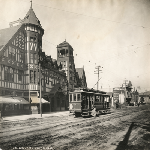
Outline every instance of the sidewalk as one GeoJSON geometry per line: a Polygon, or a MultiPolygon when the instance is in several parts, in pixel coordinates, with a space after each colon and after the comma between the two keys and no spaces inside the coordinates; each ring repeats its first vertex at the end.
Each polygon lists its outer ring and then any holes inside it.
{"type": "Polygon", "coordinates": [[[16,121],[25,120],[37,118],[41,118],[51,117],[57,116],[58,117],[63,116],[61,117],[65,116],[69,116],[69,111],[63,111],[59,112],[51,112],[42,114],[42,117],[41,116],[41,114],[37,114],[25,115],[11,116],[5,117],[4,116],[2,120],[5,122],[6,120],[6,122],[9,121],[16,121]]]}

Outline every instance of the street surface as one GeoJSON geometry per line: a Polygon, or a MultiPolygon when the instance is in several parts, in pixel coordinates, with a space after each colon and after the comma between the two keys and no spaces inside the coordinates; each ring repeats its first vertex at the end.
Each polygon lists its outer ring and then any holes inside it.
{"type": "Polygon", "coordinates": [[[145,105],[140,105],[140,107],[135,106],[114,110],[113,109],[111,114],[101,115],[98,117],[82,118],[84,117],[75,118],[71,115],[61,116],[51,116],[43,118],[31,118],[26,120],[14,121],[1,121],[0,126],[0,148],[4,150],[19,149],[43,149],[74,150],[80,150],[78,149],[87,150],[128,150],[150,150],[150,103],[145,105]]]}

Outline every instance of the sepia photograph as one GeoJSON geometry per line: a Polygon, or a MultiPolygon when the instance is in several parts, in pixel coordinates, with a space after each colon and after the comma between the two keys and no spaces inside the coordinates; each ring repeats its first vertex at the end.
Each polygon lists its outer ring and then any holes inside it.
{"type": "Polygon", "coordinates": [[[150,150],[150,0],[0,0],[0,106],[0,150],[49,150],[150,150]]]}

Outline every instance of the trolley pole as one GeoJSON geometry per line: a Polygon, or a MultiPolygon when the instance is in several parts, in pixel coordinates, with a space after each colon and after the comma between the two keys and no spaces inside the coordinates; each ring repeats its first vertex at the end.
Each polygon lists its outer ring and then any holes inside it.
{"type": "Polygon", "coordinates": [[[96,69],[95,74],[99,74],[98,75],[97,88],[98,91],[99,87],[99,75],[100,71],[103,71],[99,69],[104,67],[98,66],[94,69],[96,69]]]}

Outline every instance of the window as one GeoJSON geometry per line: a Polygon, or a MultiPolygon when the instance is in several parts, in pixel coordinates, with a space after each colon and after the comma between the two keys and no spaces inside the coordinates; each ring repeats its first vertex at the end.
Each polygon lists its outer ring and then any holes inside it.
{"type": "Polygon", "coordinates": [[[48,85],[49,83],[49,77],[47,75],[46,79],[47,77],[46,82],[48,85]]]}
{"type": "Polygon", "coordinates": [[[69,56],[68,50],[66,50],[66,56],[69,56]]]}
{"type": "Polygon", "coordinates": [[[18,50],[16,48],[16,61],[18,61],[18,50]]]}
{"type": "Polygon", "coordinates": [[[62,63],[63,68],[66,67],[66,64],[64,60],[62,63]]]}
{"type": "Polygon", "coordinates": [[[39,29],[38,30],[39,35],[41,33],[39,29]]]}
{"type": "Polygon", "coordinates": [[[27,26],[27,30],[30,30],[30,26],[27,26]]]}
{"type": "Polygon", "coordinates": [[[63,57],[65,56],[65,49],[61,50],[60,51],[60,56],[63,57]]]}
{"type": "Polygon", "coordinates": [[[74,94],[74,101],[76,101],[76,94],[74,94]]]}
{"type": "Polygon", "coordinates": [[[34,37],[30,37],[30,41],[35,42],[36,40],[36,38],[34,37]]]}
{"type": "Polygon", "coordinates": [[[68,75],[68,71],[65,71],[66,75],[67,77],[68,75]]]}
{"type": "Polygon", "coordinates": [[[67,68],[67,60],[65,65],[66,65],[67,68]]]}
{"type": "Polygon", "coordinates": [[[18,70],[18,81],[22,81],[22,71],[20,70],[18,70]]]}
{"type": "Polygon", "coordinates": [[[35,28],[35,32],[37,32],[37,28],[35,26],[34,30],[35,28]]]}
{"type": "Polygon", "coordinates": [[[72,100],[72,94],[70,94],[70,103],[72,100]]]}
{"type": "Polygon", "coordinates": [[[7,48],[4,52],[4,56],[7,57],[8,57],[8,50],[7,48]]]}
{"type": "Polygon", "coordinates": [[[36,85],[36,77],[37,79],[36,75],[36,71],[34,71],[34,82],[36,85]]]}
{"type": "Polygon", "coordinates": [[[30,83],[34,83],[34,75],[32,70],[30,70],[30,83]]]}
{"type": "Polygon", "coordinates": [[[13,82],[14,82],[14,71],[11,67],[10,70],[10,75],[9,73],[10,77],[10,81],[13,82]]]}
{"type": "MultiPolygon", "coordinates": [[[[7,67],[6,65],[4,70],[4,80],[11,81],[11,82],[14,82],[14,69],[10,67],[7,67]]],[[[3,75],[3,74],[2,74],[3,75]]],[[[3,76],[2,77],[3,77],[3,76]]]]}
{"type": "Polygon", "coordinates": [[[27,53],[25,53],[25,63],[27,63],[27,53]]]}
{"type": "Polygon", "coordinates": [[[15,55],[16,53],[14,48],[12,48],[12,60],[16,61],[14,60],[16,60],[16,56],[15,55]]]}
{"type": "Polygon", "coordinates": [[[55,84],[55,79],[52,80],[53,84],[54,86],[55,84]]]}
{"type": "Polygon", "coordinates": [[[98,102],[99,100],[99,96],[96,96],[96,97],[95,101],[98,102]]]}
{"type": "Polygon", "coordinates": [[[31,52],[30,57],[30,62],[33,63],[33,54],[31,52]]]}
{"type": "Polygon", "coordinates": [[[4,76],[4,80],[9,80],[9,69],[6,65],[5,67],[4,76]]]}
{"type": "Polygon", "coordinates": [[[80,101],[80,94],[77,94],[77,101],[80,101]]]}
{"type": "Polygon", "coordinates": [[[37,64],[37,54],[34,54],[34,63],[37,64]]]}
{"type": "Polygon", "coordinates": [[[32,30],[30,31],[34,31],[34,27],[32,25],[30,29],[32,30]]]}
{"type": "Polygon", "coordinates": [[[23,53],[21,51],[20,56],[20,62],[24,63],[23,62],[24,59],[23,58],[23,53]]]}

